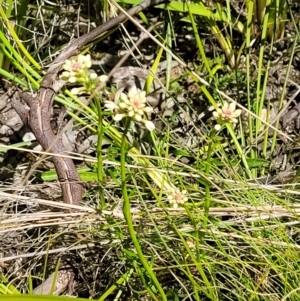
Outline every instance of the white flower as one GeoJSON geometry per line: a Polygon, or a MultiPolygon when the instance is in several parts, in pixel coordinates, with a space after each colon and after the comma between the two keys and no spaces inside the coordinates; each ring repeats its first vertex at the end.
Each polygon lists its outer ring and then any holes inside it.
{"type": "Polygon", "coordinates": [[[108,76],[104,75],[98,76],[94,70],[90,69],[92,65],[91,57],[89,54],[85,55],[80,54],[76,57],[66,60],[62,67],[63,71],[60,76],[61,79],[70,83],[75,84],[82,87],[75,88],[71,90],[73,94],[84,94],[82,93],[92,94],[98,86],[100,91],[108,80],[108,76]]]}
{"type": "Polygon", "coordinates": [[[232,102],[229,104],[225,101],[222,107],[223,108],[218,108],[217,110],[213,112],[213,116],[216,120],[218,124],[218,125],[215,126],[216,130],[218,130],[222,127],[220,126],[228,122],[233,124],[234,125],[238,123],[238,121],[237,117],[239,117],[242,111],[243,110],[237,109],[236,108],[236,102],[232,102]]]}
{"type": "Polygon", "coordinates": [[[63,66],[61,67],[65,70],[71,72],[80,73],[90,68],[92,64],[91,60],[91,56],[89,54],[87,55],[83,55],[81,54],[69,60],[66,60],[63,66]]]}
{"type": "Polygon", "coordinates": [[[155,128],[154,124],[150,121],[147,120],[145,115],[153,111],[152,107],[148,107],[146,101],[146,92],[140,90],[135,87],[132,87],[127,94],[121,92],[120,98],[120,102],[118,105],[111,101],[105,101],[104,107],[109,111],[113,111],[117,114],[112,118],[116,121],[119,121],[126,117],[132,118],[135,121],[143,123],[148,130],[151,131],[155,128]]]}
{"type": "Polygon", "coordinates": [[[183,205],[184,203],[188,201],[187,192],[186,190],[181,191],[179,188],[175,188],[172,190],[167,192],[168,195],[167,198],[169,202],[173,207],[174,208],[178,208],[179,205],[183,205]]]}
{"type": "MultiPolygon", "coordinates": [[[[91,57],[88,53],[88,55],[80,55],[82,54],[78,55],[78,56],[68,60],[66,60],[62,67],[64,71],[60,76],[60,78],[67,81],[71,83],[80,82],[84,81],[88,75],[88,70],[91,66],[92,64],[91,57]]],[[[95,74],[95,72],[94,72],[90,74],[95,74]]],[[[94,75],[90,76],[93,77],[94,75]]]]}
{"type": "MultiPolygon", "coordinates": [[[[130,117],[134,117],[135,114],[142,115],[145,113],[146,103],[146,93],[145,91],[141,91],[135,87],[132,87],[129,91],[127,95],[123,93],[121,93],[121,97],[120,97],[123,102],[119,104],[120,108],[125,109],[129,112],[132,112],[130,113],[130,117]]],[[[147,112],[150,109],[146,109],[147,112]]]]}

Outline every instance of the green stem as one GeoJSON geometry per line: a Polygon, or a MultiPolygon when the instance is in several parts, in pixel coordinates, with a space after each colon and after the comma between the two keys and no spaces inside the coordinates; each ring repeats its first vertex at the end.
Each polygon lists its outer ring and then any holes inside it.
{"type": "Polygon", "coordinates": [[[238,141],[233,129],[232,124],[228,124],[227,126],[226,124],[227,130],[228,130],[233,141],[235,145],[237,151],[244,165],[246,174],[248,177],[248,178],[252,179],[252,175],[250,170],[245,156],[238,141]]]}
{"type": "Polygon", "coordinates": [[[98,116],[98,125],[97,129],[98,137],[96,152],[97,152],[97,176],[99,184],[99,195],[101,207],[101,209],[105,209],[106,207],[106,203],[105,203],[103,186],[104,182],[103,167],[102,144],[104,131],[103,126],[102,120],[103,118],[102,110],[99,98],[95,96],[95,101],[97,106],[98,116]]]}
{"type": "MultiPolygon", "coordinates": [[[[254,2],[252,1],[248,1],[247,3],[247,7],[248,11],[247,16],[246,38],[246,63],[247,85],[247,105],[249,110],[251,110],[253,103],[251,95],[251,78],[250,63],[251,35],[251,31],[253,28],[253,20],[254,2]]],[[[253,122],[252,117],[249,113],[248,118],[249,137],[249,141],[250,145],[252,145],[254,141],[253,132],[253,122]]],[[[252,146],[250,150],[251,154],[251,158],[256,158],[257,154],[252,146]]]]}
{"type": "Polygon", "coordinates": [[[129,271],[124,274],[110,287],[106,290],[104,294],[100,297],[98,301],[102,301],[107,300],[107,297],[114,292],[114,291],[122,286],[125,286],[125,281],[126,283],[132,274],[133,273],[133,269],[130,269],[129,271]]]}
{"type": "MultiPolygon", "coordinates": [[[[206,229],[207,225],[211,200],[210,184],[206,179],[205,182],[205,194],[204,213],[203,228],[206,229]]],[[[213,130],[211,135],[210,138],[211,139],[208,146],[207,156],[205,168],[205,172],[207,176],[209,176],[210,170],[211,165],[210,164],[211,156],[213,148],[213,138],[215,135],[215,130],[213,130]]]]}
{"type": "Polygon", "coordinates": [[[140,245],[137,239],[134,228],[131,214],[130,209],[130,202],[129,197],[127,192],[126,177],[126,157],[127,151],[126,147],[127,145],[126,134],[129,128],[131,120],[129,118],[126,124],[124,133],[122,137],[121,148],[121,157],[120,161],[121,165],[122,192],[124,200],[123,213],[126,220],[129,232],[131,238],[140,260],[143,266],[150,277],[152,279],[153,283],[160,294],[163,301],[167,301],[167,298],[161,286],[154,273],[148,264],[147,260],[144,256],[140,245]]]}
{"type": "Polygon", "coordinates": [[[212,79],[213,77],[212,71],[211,69],[205,52],[203,44],[200,38],[198,30],[198,26],[195,21],[193,14],[188,4],[187,7],[189,14],[195,39],[196,39],[196,43],[200,53],[205,66],[207,71],[209,74],[212,79]]]}

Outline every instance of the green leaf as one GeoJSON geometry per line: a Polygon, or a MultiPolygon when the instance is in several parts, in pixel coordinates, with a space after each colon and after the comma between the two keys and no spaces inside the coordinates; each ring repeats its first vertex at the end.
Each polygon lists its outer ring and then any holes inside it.
{"type": "Polygon", "coordinates": [[[0,152],[5,152],[11,149],[20,148],[22,147],[31,145],[31,141],[25,141],[27,142],[22,142],[14,144],[8,145],[4,145],[0,144],[0,152]]]}
{"type": "MultiPolygon", "coordinates": [[[[246,158],[245,160],[247,163],[249,168],[254,168],[267,166],[269,165],[269,161],[263,159],[255,158],[246,158]]],[[[221,167],[227,165],[227,164],[217,159],[212,158],[210,161],[211,164],[216,166],[221,167]]],[[[231,161],[230,160],[230,164],[234,166],[235,165],[239,163],[241,161],[236,159],[231,161]]]]}
{"type": "Polygon", "coordinates": [[[230,21],[224,11],[220,11],[218,10],[214,12],[206,7],[201,3],[197,4],[193,4],[184,2],[171,1],[168,5],[162,4],[155,6],[157,8],[165,9],[173,11],[175,11],[183,13],[187,13],[189,12],[195,15],[198,15],[203,17],[212,19],[216,21],[222,21],[229,24],[229,23],[236,29],[240,32],[244,32],[244,27],[242,23],[234,18],[230,21]]]}
{"type": "MultiPolygon", "coordinates": [[[[34,295],[17,295],[12,294],[8,295],[1,295],[1,300],[20,301],[29,301],[33,300],[38,301],[57,301],[62,300],[66,301],[67,299],[71,300],[75,300],[74,298],[63,297],[55,296],[34,295]]],[[[85,301],[90,299],[77,298],[76,297],[76,301],[85,301]]]]}
{"type": "MultiPolygon", "coordinates": [[[[86,168],[82,168],[78,169],[78,172],[82,181],[85,182],[93,182],[98,181],[97,174],[97,173],[93,171],[89,168],[85,167],[86,168]]],[[[46,182],[48,181],[52,181],[57,180],[57,175],[55,171],[47,171],[42,173],[42,180],[46,182]]]]}

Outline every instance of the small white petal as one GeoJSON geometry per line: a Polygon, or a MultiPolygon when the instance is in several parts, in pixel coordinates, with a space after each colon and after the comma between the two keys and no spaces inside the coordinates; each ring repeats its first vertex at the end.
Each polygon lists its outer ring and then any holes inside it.
{"type": "Polygon", "coordinates": [[[132,118],[132,117],[136,116],[135,115],[134,111],[129,111],[128,114],[128,116],[132,118]]]}
{"type": "Polygon", "coordinates": [[[226,111],[229,107],[229,105],[227,101],[224,101],[222,108],[222,111],[226,111]]]}
{"type": "Polygon", "coordinates": [[[124,102],[123,102],[119,104],[119,107],[123,109],[128,109],[128,105],[124,102]]]}
{"type": "Polygon", "coordinates": [[[212,113],[214,118],[217,119],[219,118],[219,113],[216,111],[215,111],[212,113]]]}
{"type": "Polygon", "coordinates": [[[146,113],[149,113],[153,111],[153,108],[151,107],[146,107],[142,110],[146,113]]]}
{"type": "Polygon", "coordinates": [[[127,114],[117,114],[113,117],[114,121],[118,121],[117,122],[123,119],[126,115],[127,114]]]}
{"type": "Polygon", "coordinates": [[[78,95],[79,93],[79,89],[77,88],[72,88],[70,92],[74,95],[78,95]]]}
{"type": "Polygon", "coordinates": [[[93,72],[89,74],[90,79],[93,80],[97,78],[97,74],[94,72],[93,72]]]}
{"type": "Polygon", "coordinates": [[[70,60],[66,60],[62,67],[64,70],[71,71],[72,69],[72,64],[70,60]]]}
{"type": "Polygon", "coordinates": [[[89,53],[88,55],[85,56],[84,64],[86,68],[90,68],[92,65],[91,57],[89,53]]]}
{"type": "Polygon", "coordinates": [[[234,100],[233,103],[232,101],[228,107],[229,110],[233,112],[235,111],[236,107],[236,103],[234,100]]]}
{"type": "Polygon", "coordinates": [[[68,81],[68,80],[70,76],[70,72],[68,71],[64,71],[60,76],[60,78],[66,81],[68,81]]]}
{"type": "Polygon", "coordinates": [[[153,131],[155,128],[155,124],[154,126],[153,122],[147,120],[147,121],[144,122],[145,127],[150,131],[153,131]]]}
{"type": "Polygon", "coordinates": [[[77,58],[77,62],[81,64],[85,62],[85,56],[81,54],[79,54],[77,58]]]}
{"type": "Polygon", "coordinates": [[[105,108],[106,108],[111,111],[112,111],[117,108],[119,107],[113,102],[111,101],[105,101],[105,105],[104,103],[105,108]]]}
{"type": "Polygon", "coordinates": [[[71,83],[76,83],[77,80],[76,77],[72,76],[67,80],[71,83]]]}
{"type": "Polygon", "coordinates": [[[135,114],[134,117],[136,121],[140,122],[142,120],[142,116],[138,114],[135,114]]]}
{"type": "Polygon", "coordinates": [[[86,91],[87,90],[83,87],[78,87],[76,88],[72,88],[71,91],[72,94],[77,95],[81,93],[86,91]]]}
{"type": "Polygon", "coordinates": [[[71,72],[67,71],[62,72],[62,75],[68,77],[72,76],[71,75],[71,72]]]}
{"type": "MultiPolygon", "coordinates": [[[[141,102],[140,102],[138,106],[139,109],[142,109],[146,107],[146,104],[141,102]]],[[[139,99],[139,101],[140,101],[140,100],[139,99]]]]}
{"type": "Polygon", "coordinates": [[[108,80],[108,76],[106,75],[101,75],[100,77],[99,75],[99,80],[102,82],[107,82],[108,80]]]}
{"type": "Polygon", "coordinates": [[[121,92],[120,98],[121,100],[128,104],[130,104],[130,103],[128,99],[126,94],[122,93],[121,92]]]}
{"type": "Polygon", "coordinates": [[[133,86],[133,88],[132,86],[128,92],[128,96],[130,96],[128,97],[135,96],[139,91],[136,86],[133,86]]]}
{"type": "Polygon", "coordinates": [[[240,116],[242,112],[242,110],[240,109],[238,109],[234,111],[233,116],[234,118],[235,116],[235,118],[240,116]]]}
{"type": "Polygon", "coordinates": [[[216,124],[214,128],[215,128],[216,131],[219,131],[221,129],[221,125],[220,124],[216,124]]]}
{"type": "Polygon", "coordinates": [[[144,91],[140,92],[140,98],[146,101],[146,93],[147,92],[144,91]]]}

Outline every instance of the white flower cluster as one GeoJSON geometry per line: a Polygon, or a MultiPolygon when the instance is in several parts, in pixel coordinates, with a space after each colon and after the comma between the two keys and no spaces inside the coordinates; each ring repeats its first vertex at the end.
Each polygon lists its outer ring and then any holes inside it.
{"type": "Polygon", "coordinates": [[[91,57],[89,54],[85,55],[81,55],[65,61],[64,65],[62,67],[63,71],[60,76],[61,79],[70,83],[82,85],[80,86],[82,87],[74,88],[70,91],[73,95],[84,93],[89,93],[93,91],[97,86],[100,82],[107,82],[107,76],[102,74],[99,78],[96,72],[90,69],[92,65],[91,57]]]}
{"type": "Polygon", "coordinates": [[[213,112],[213,116],[216,120],[218,124],[215,127],[216,130],[220,130],[222,125],[223,125],[228,122],[233,124],[234,127],[238,122],[237,116],[238,117],[239,117],[242,111],[240,109],[236,109],[236,102],[232,102],[229,104],[225,101],[223,104],[222,108],[220,108],[213,112]]]}
{"type": "Polygon", "coordinates": [[[179,205],[183,205],[184,203],[188,201],[187,192],[186,190],[182,190],[182,191],[178,188],[174,188],[173,190],[169,191],[168,190],[168,194],[167,198],[169,202],[172,206],[174,208],[178,208],[179,205]]]}
{"type": "Polygon", "coordinates": [[[113,111],[116,113],[113,119],[118,122],[119,121],[126,117],[131,118],[136,121],[144,124],[146,128],[151,132],[155,127],[153,123],[145,118],[147,113],[149,113],[153,111],[152,107],[147,106],[146,99],[146,92],[142,91],[135,87],[132,87],[127,94],[121,92],[120,100],[118,104],[112,101],[105,101],[105,106],[108,111],[113,111]]]}

